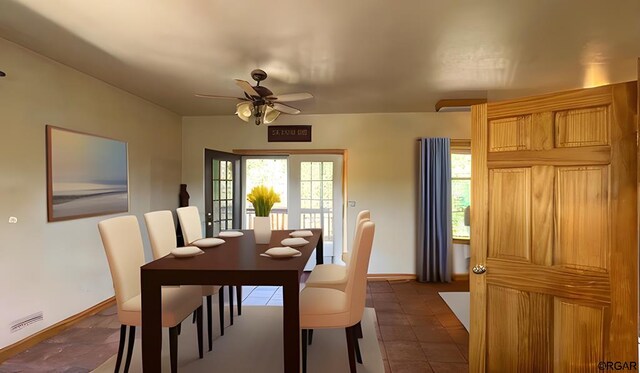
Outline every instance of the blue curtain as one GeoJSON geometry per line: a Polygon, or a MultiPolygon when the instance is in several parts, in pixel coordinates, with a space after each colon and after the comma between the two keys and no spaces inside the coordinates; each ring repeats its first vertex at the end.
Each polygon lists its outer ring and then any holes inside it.
{"type": "Polygon", "coordinates": [[[452,237],[451,214],[451,177],[450,138],[422,138],[420,142],[420,154],[418,224],[418,281],[423,282],[451,282],[451,255],[452,237]]]}

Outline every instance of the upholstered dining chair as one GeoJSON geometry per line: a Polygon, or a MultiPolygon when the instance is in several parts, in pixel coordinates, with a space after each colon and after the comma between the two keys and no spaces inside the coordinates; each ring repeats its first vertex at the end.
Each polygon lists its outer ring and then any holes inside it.
{"type": "MultiPolygon", "coordinates": [[[[177,208],[176,210],[182,231],[185,244],[186,245],[196,246],[204,249],[211,246],[210,241],[212,239],[203,237],[201,221],[198,208],[194,206],[177,208]]],[[[228,288],[229,292],[230,314],[230,324],[233,325],[234,321],[234,299],[234,293],[233,286],[229,285],[228,288]]],[[[238,315],[241,315],[242,287],[237,285],[237,303],[238,315]]],[[[220,298],[223,299],[223,289],[220,289],[220,298]]],[[[224,329],[223,327],[220,334],[224,335],[224,329]]]]}
{"type": "MultiPolygon", "coordinates": [[[[328,264],[316,265],[305,283],[306,287],[332,288],[338,290],[344,291],[347,281],[351,263],[347,260],[346,265],[332,264],[328,264]]],[[[366,210],[359,213],[356,222],[357,223],[352,246],[352,251],[360,236],[364,222],[369,222],[370,212],[366,210]]],[[[363,338],[363,333],[359,322],[355,327],[357,338],[363,338]]],[[[313,328],[308,331],[308,343],[312,345],[313,337],[313,328]]]]}
{"type": "Polygon", "coordinates": [[[307,371],[307,347],[308,329],[345,328],[349,360],[350,372],[356,373],[356,357],[358,362],[363,363],[356,334],[356,326],[361,322],[365,306],[367,273],[375,230],[375,224],[369,221],[361,222],[361,229],[355,240],[352,250],[352,256],[349,268],[346,285],[343,291],[331,288],[306,287],[301,291],[299,300],[300,304],[300,326],[302,330],[302,345],[303,373],[307,371]]]}
{"type": "MultiPolygon", "coordinates": [[[[349,265],[349,256],[345,257],[346,265],[332,264],[324,264],[316,265],[305,283],[305,286],[312,287],[323,287],[334,288],[338,290],[343,290],[346,284],[349,265]]],[[[359,230],[363,222],[369,221],[370,217],[370,212],[367,210],[363,210],[358,215],[356,221],[356,230],[352,247],[352,253],[359,230]]]]}
{"type": "MultiPolygon", "coordinates": [[[[107,258],[114,286],[118,317],[121,324],[119,347],[116,362],[115,372],[119,371],[121,365],[127,325],[129,329],[127,355],[124,371],[128,372],[130,365],[135,339],[135,328],[142,325],[141,304],[140,267],[145,264],[142,238],[137,218],[133,216],[121,216],[99,222],[98,227],[107,258]]],[[[177,372],[177,359],[179,324],[195,310],[197,317],[198,341],[199,357],[203,358],[202,335],[202,299],[200,287],[185,286],[183,287],[162,287],[162,327],[169,327],[171,372],[177,372]]]]}
{"type": "MultiPolygon", "coordinates": [[[[168,210],[145,213],[144,217],[150,241],[154,260],[168,255],[177,246],[177,239],[172,212],[168,210]]],[[[223,293],[219,291],[222,287],[205,285],[201,286],[202,292],[202,296],[206,297],[207,310],[208,336],[208,347],[210,352],[212,349],[213,332],[212,313],[212,297],[215,293],[219,295],[219,320],[221,332],[224,330],[224,304],[223,293]]]]}

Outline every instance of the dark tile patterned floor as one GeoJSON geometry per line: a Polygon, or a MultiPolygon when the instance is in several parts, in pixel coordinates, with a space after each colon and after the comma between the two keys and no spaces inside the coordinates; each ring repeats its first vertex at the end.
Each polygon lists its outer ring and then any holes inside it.
{"type": "MultiPolygon", "coordinates": [[[[399,373],[425,372],[430,373],[456,373],[468,371],[468,346],[469,334],[437,293],[443,291],[468,291],[468,282],[456,282],[449,284],[423,284],[412,281],[389,282],[388,281],[369,282],[367,296],[367,306],[375,308],[378,321],[377,332],[386,372],[399,373]]],[[[90,372],[117,352],[120,325],[117,320],[115,306],[88,318],[59,334],[0,364],[0,373],[37,372],[60,372],[71,373],[90,372]]]]}
{"type": "Polygon", "coordinates": [[[422,284],[414,281],[394,282],[382,282],[370,282],[367,297],[367,306],[375,308],[378,320],[378,338],[385,365],[386,372],[398,373],[421,372],[432,373],[468,372],[468,348],[469,334],[437,292],[468,291],[468,282],[456,282],[449,284],[422,284]]]}

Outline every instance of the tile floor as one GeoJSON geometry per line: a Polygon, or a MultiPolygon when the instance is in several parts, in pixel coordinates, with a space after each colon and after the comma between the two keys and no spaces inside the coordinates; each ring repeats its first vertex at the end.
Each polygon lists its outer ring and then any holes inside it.
{"type": "MultiPolygon", "coordinates": [[[[456,373],[468,371],[468,333],[439,296],[439,291],[468,291],[468,282],[456,282],[449,284],[423,284],[412,281],[393,282],[382,281],[368,283],[367,306],[375,308],[378,320],[377,332],[386,372],[399,373],[425,372],[430,373],[456,373]]],[[[0,364],[0,373],[35,372],[59,372],[72,373],[89,372],[118,351],[119,326],[114,306],[86,319],[61,333],[0,364]]],[[[245,286],[243,290],[243,305],[270,305],[277,306],[282,305],[282,291],[281,287],[245,286]]]]}

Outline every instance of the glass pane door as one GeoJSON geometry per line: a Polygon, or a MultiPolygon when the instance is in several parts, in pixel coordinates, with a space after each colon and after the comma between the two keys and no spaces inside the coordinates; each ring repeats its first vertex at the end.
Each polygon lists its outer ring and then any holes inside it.
{"type": "Polygon", "coordinates": [[[240,157],[231,153],[227,153],[206,149],[205,154],[205,211],[206,231],[208,238],[217,235],[221,230],[238,229],[241,227],[240,216],[240,211],[241,205],[239,200],[240,182],[240,157]]]}
{"type": "Polygon", "coordinates": [[[324,252],[326,257],[340,257],[343,249],[342,236],[342,220],[343,212],[342,189],[342,157],[338,155],[291,155],[289,159],[290,178],[289,183],[290,187],[289,222],[290,229],[300,229],[319,228],[323,229],[324,252]]]}

